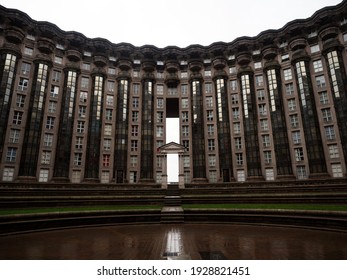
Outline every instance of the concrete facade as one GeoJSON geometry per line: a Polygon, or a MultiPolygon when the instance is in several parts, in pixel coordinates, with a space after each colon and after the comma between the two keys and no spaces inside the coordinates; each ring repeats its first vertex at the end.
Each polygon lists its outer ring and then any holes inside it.
{"type": "Polygon", "coordinates": [[[209,46],[192,45],[185,48],[172,47],[160,48],[149,45],[138,47],[126,43],[114,44],[105,39],[90,39],[77,32],[64,32],[52,23],[35,21],[22,12],[0,6],[0,181],[79,182],[124,183],[162,183],[166,170],[165,156],[157,149],[165,144],[166,118],[180,118],[180,144],[187,149],[180,157],[181,167],[180,173],[185,183],[198,182],[219,182],[346,177],[347,147],[347,1],[336,6],[323,8],[306,20],[294,20],[278,30],[267,30],[254,37],[241,37],[229,43],[214,43],[209,46]]]}

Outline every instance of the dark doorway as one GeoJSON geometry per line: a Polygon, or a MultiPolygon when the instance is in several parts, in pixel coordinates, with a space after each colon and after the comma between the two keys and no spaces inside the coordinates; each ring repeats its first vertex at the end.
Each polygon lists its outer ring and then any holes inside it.
{"type": "Polygon", "coordinates": [[[179,99],[177,98],[167,98],[166,101],[166,117],[169,118],[179,118],[179,99]]]}

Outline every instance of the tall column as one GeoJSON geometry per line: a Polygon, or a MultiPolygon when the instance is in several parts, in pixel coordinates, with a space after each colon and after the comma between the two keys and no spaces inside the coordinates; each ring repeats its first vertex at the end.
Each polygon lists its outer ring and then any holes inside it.
{"type": "Polygon", "coordinates": [[[99,179],[100,146],[101,136],[102,121],[103,99],[103,91],[104,77],[97,73],[94,77],[93,89],[90,106],[89,120],[88,137],[86,155],[85,178],[94,180],[98,181],[99,179]]]}
{"type": "Polygon", "coordinates": [[[218,71],[218,76],[215,77],[216,94],[217,114],[217,128],[218,136],[219,158],[220,173],[223,182],[230,182],[230,178],[232,177],[232,163],[231,142],[230,129],[229,114],[228,99],[226,81],[226,73],[223,71],[218,71]]]}
{"type": "Polygon", "coordinates": [[[121,76],[119,76],[118,81],[118,90],[117,101],[116,120],[115,143],[114,169],[115,169],[114,175],[116,183],[122,183],[125,181],[127,169],[128,142],[129,107],[129,77],[127,72],[123,71],[121,76]]]}
{"type": "Polygon", "coordinates": [[[13,93],[14,79],[16,71],[17,57],[16,55],[8,53],[4,53],[1,55],[0,68],[0,78],[1,76],[0,85],[0,161],[1,161],[5,139],[6,131],[8,123],[8,119],[11,106],[11,102],[13,93]]]}
{"type": "Polygon", "coordinates": [[[179,158],[179,176],[178,174],[179,178],[178,178],[179,180],[179,187],[180,189],[185,187],[184,176],[184,171],[183,154],[181,153],[178,154],[179,158]]]}
{"type": "Polygon", "coordinates": [[[78,74],[76,70],[66,70],[66,77],[62,101],[57,144],[58,149],[57,149],[55,158],[54,175],[55,179],[60,178],[68,179],[69,178],[72,138],[73,134],[74,118],[75,107],[77,90],[77,78],[78,74]]]}
{"type": "Polygon", "coordinates": [[[300,106],[304,131],[308,161],[310,172],[312,174],[323,173],[327,172],[326,164],[321,136],[320,129],[314,97],[308,63],[307,58],[303,58],[296,62],[295,63],[295,68],[296,72],[297,84],[299,94],[300,106]]]}
{"type": "Polygon", "coordinates": [[[265,69],[266,73],[268,89],[269,100],[269,104],[272,128],[272,135],[274,142],[274,148],[276,160],[277,175],[293,175],[292,166],[289,145],[287,129],[284,110],[282,93],[281,82],[280,77],[279,66],[273,67],[270,69],[265,69]]]}
{"type": "Polygon", "coordinates": [[[165,189],[167,189],[168,180],[167,169],[167,154],[165,154],[163,155],[162,168],[162,172],[163,170],[162,177],[162,182],[161,187],[165,189]]]}
{"type": "Polygon", "coordinates": [[[142,102],[141,142],[141,162],[140,181],[145,182],[154,182],[154,164],[153,160],[154,154],[154,98],[153,94],[154,80],[154,76],[150,73],[146,73],[142,82],[143,83],[142,102]]]}
{"type": "Polygon", "coordinates": [[[47,61],[38,61],[34,64],[36,65],[36,69],[34,77],[33,82],[32,90],[29,103],[29,109],[23,143],[23,147],[20,164],[19,172],[19,176],[23,176],[36,177],[37,166],[38,160],[40,143],[44,112],[47,90],[49,67],[47,61]]]}
{"type": "Polygon", "coordinates": [[[204,123],[202,87],[202,81],[200,78],[200,74],[196,75],[195,73],[196,78],[194,78],[190,81],[191,85],[191,101],[192,107],[191,111],[192,121],[191,135],[192,135],[193,169],[193,181],[206,181],[206,173],[205,150],[205,146],[204,123]]]}

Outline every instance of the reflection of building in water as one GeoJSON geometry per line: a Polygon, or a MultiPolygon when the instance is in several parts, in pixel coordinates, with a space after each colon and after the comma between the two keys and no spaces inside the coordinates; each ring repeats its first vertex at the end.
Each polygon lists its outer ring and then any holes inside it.
{"type": "Polygon", "coordinates": [[[128,43],[114,44],[103,38],[90,39],[77,32],[65,32],[49,22],[37,22],[22,12],[0,7],[1,28],[0,37],[1,56],[0,61],[0,181],[34,180],[42,182],[61,181],[78,183],[84,181],[110,183],[161,182],[163,173],[163,157],[156,149],[165,144],[166,118],[179,118],[179,143],[188,149],[183,156],[183,176],[186,183],[195,181],[216,182],[243,181],[253,179],[277,180],[283,178],[305,179],[313,176],[341,177],[346,175],[347,147],[347,73],[347,1],[338,5],[322,9],[306,20],[293,20],[282,29],[265,31],[254,37],[240,37],[229,43],[216,42],[208,46],[191,45],[185,48],[172,47],[160,48],[149,46],[135,47],[128,43]]]}
{"type": "Polygon", "coordinates": [[[166,257],[172,257],[179,256],[183,254],[184,254],[184,247],[181,232],[182,231],[178,228],[171,228],[167,233],[166,243],[166,247],[165,251],[163,255],[166,257]]]}

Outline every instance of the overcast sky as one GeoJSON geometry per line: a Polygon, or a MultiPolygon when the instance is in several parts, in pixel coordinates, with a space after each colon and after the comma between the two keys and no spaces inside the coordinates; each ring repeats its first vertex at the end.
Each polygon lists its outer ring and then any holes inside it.
{"type": "Polygon", "coordinates": [[[343,0],[213,0],[209,1],[199,0],[100,0],[94,1],[86,0],[82,1],[66,0],[51,1],[47,0],[0,0],[0,4],[8,8],[16,8],[26,13],[35,20],[48,21],[55,24],[64,31],[77,31],[90,38],[100,37],[107,39],[113,43],[127,42],[137,46],[149,44],[159,47],[165,47],[171,45],[185,47],[191,44],[199,44],[207,46],[216,41],[230,42],[240,36],[255,36],[268,29],[279,29],[292,20],[310,17],[316,11],[324,7],[338,4],[343,0]]]}

